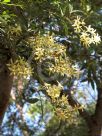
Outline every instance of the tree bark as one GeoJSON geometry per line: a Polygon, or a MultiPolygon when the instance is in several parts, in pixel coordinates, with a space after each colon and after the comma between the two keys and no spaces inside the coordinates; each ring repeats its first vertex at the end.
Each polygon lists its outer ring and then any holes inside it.
{"type": "Polygon", "coordinates": [[[97,124],[93,122],[93,124],[91,124],[90,128],[89,126],[89,136],[102,136],[102,125],[101,124],[97,124]]]}
{"type": "Polygon", "coordinates": [[[93,115],[91,123],[89,127],[90,131],[89,132],[89,136],[102,136],[102,83],[101,81],[98,85],[97,83],[97,88],[98,96],[95,110],[95,114],[93,115]]]}
{"type": "Polygon", "coordinates": [[[13,82],[13,76],[10,75],[10,72],[7,67],[6,64],[3,64],[4,66],[2,70],[0,72],[0,126],[1,126],[5,112],[8,105],[10,94],[13,82]]]}

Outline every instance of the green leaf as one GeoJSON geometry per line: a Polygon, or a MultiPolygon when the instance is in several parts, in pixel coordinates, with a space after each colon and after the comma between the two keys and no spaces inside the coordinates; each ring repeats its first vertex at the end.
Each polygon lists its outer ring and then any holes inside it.
{"type": "Polygon", "coordinates": [[[11,0],[5,0],[2,2],[7,3],[11,2],[11,0]]]}
{"type": "Polygon", "coordinates": [[[32,104],[38,102],[40,100],[37,98],[29,98],[31,99],[27,99],[27,102],[32,104]]]}
{"type": "Polygon", "coordinates": [[[93,80],[90,81],[93,91],[95,89],[95,85],[93,80]]]}

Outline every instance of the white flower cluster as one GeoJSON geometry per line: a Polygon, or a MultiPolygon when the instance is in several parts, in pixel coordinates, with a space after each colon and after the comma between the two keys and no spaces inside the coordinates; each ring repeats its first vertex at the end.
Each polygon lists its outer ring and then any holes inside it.
{"type": "Polygon", "coordinates": [[[11,72],[11,74],[17,77],[22,78],[26,78],[30,75],[32,75],[32,70],[28,63],[24,60],[24,58],[19,57],[14,63],[11,59],[11,61],[8,65],[8,67],[11,72]]]}
{"type": "Polygon", "coordinates": [[[96,30],[91,27],[91,25],[87,26],[86,27],[85,23],[83,19],[82,21],[80,17],[77,17],[74,21],[73,25],[72,25],[74,28],[75,32],[79,34],[81,43],[83,43],[83,45],[87,47],[91,45],[92,44],[96,44],[96,45],[100,43],[101,41],[101,39],[99,35],[96,31],[96,30]]]}
{"type": "Polygon", "coordinates": [[[73,26],[76,33],[80,33],[82,31],[82,27],[86,25],[85,24],[84,20],[81,20],[81,18],[77,16],[77,17],[74,21],[73,25],[71,26],[73,26]]]}

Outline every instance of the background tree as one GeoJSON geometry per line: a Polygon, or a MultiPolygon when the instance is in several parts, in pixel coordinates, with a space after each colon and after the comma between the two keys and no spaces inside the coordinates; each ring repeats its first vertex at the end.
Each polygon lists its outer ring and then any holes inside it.
{"type": "MultiPolygon", "coordinates": [[[[13,0],[11,1],[5,0],[0,2],[1,13],[0,18],[0,63],[1,67],[0,78],[0,121],[2,122],[3,117],[10,97],[10,92],[13,85],[13,79],[15,83],[17,81],[16,76],[20,80],[18,80],[22,87],[24,85],[23,81],[28,82],[24,80],[24,77],[27,81],[27,77],[37,80],[39,88],[38,90],[43,90],[42,92],[47,98],[50,97],[52,103],[55,107],[56,114],[60,113],[61,117],[70,119],[69,116],[72,115],[71,120],[76,117],[73,111],[79,111],[80,116],[86,121],[89,131],[89,136],[101,136],[102,132],[102,97],[101,99],[102,93],[102,59],[101,61],[102,55],[102,48],[100,39],[101,33],[101,5],[102,5],[101,1],[85,1],[87,0],[82,1],[54,0],[50,1],[46,0],[45,1],[39,0],[33,1],[30,0],[25,3],[24,1],[13,0]],[[78,88],[74,87],[76,81],[85,82],[91,83],[92,87],[97,89],[97,98],[94,113],[90,115],[86,108],[82,108],[81,103],[79,104],[78,100],[75,99],[74,91],[78,88]],[[61,107],[61,102],[65,101],[65,105],[61,107]],[[66,102],[67,95],[69,100],[66,102]],[[61,116],[63,112],[65,116],[61,116]],[[40,69],[40,75],[39,72],[39,67],[40,69]],[[62,87],[66,87],[66,89],[62,87]],[[59,101],[55,100],[58,99],[59,101]]],[[[18,108],[21,110],[23,98],[26,100],[25,93],[22,89],[18,89],[20,96],[18,108]]],[[[31,103],[32,99],[29,100],[31,103]]]]}

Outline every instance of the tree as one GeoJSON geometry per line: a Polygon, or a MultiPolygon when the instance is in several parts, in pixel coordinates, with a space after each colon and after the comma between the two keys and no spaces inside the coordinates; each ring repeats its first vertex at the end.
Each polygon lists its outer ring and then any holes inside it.
{"type": "MultiPolygon", "coordinates": [[[[62,118],[67,118],[72,115],[68,113],[79,111],[80,116],[85,120],[89,129],[89,136],[101,136],[102,124],[102,80],[102,63],[101,57],[102,53],[101,38],[100,39],[101,33],[101,8],[102,4],[100,0],[96,1],[87,1],[86,0],[82,1],[76,0],[77,1],[61,0],[37,0],[35,1],[31,0],[27,0],[26,3],[21,0],[20,1],[16,0],[16,1],[5,0],[0,3],[1,12],[0,19],[0,59],[1,70],[0,75],[0,118],[1,124],[7,106],[9,101],[10,96],[10,92],[13,85],[13,81],[17,76],[21,81],[21,77],[27,79],[28,75],[30,78],[32,77],[37,80],[42,91],[46,96],[51,98],[52,103],[57,107],[55,110],[58,115],[59,111],[62,117],[62,114],[68,111],[66,115],[64,114],[62,118]],[[91,84],[93,89],[97,88],[97,97],[95,110],[92,115],[88,112],[86,108],[82,108],[82,106],[73,96],[73,90],[74,84],[76,80],[80,80],[80,82],[87,82],[91,84]],[[67,103],[64,108],[60,107],[62,101],[63,102],[67,103]],[[66,90],[62,87],[66,86],[66,90]],[[68,101],[66,102],[66,97],[68,101]],[[71,111],[73,106],[73,111],[71,111]]],[[[75,117],[77,115],[72,114],[75,117]]]]}

